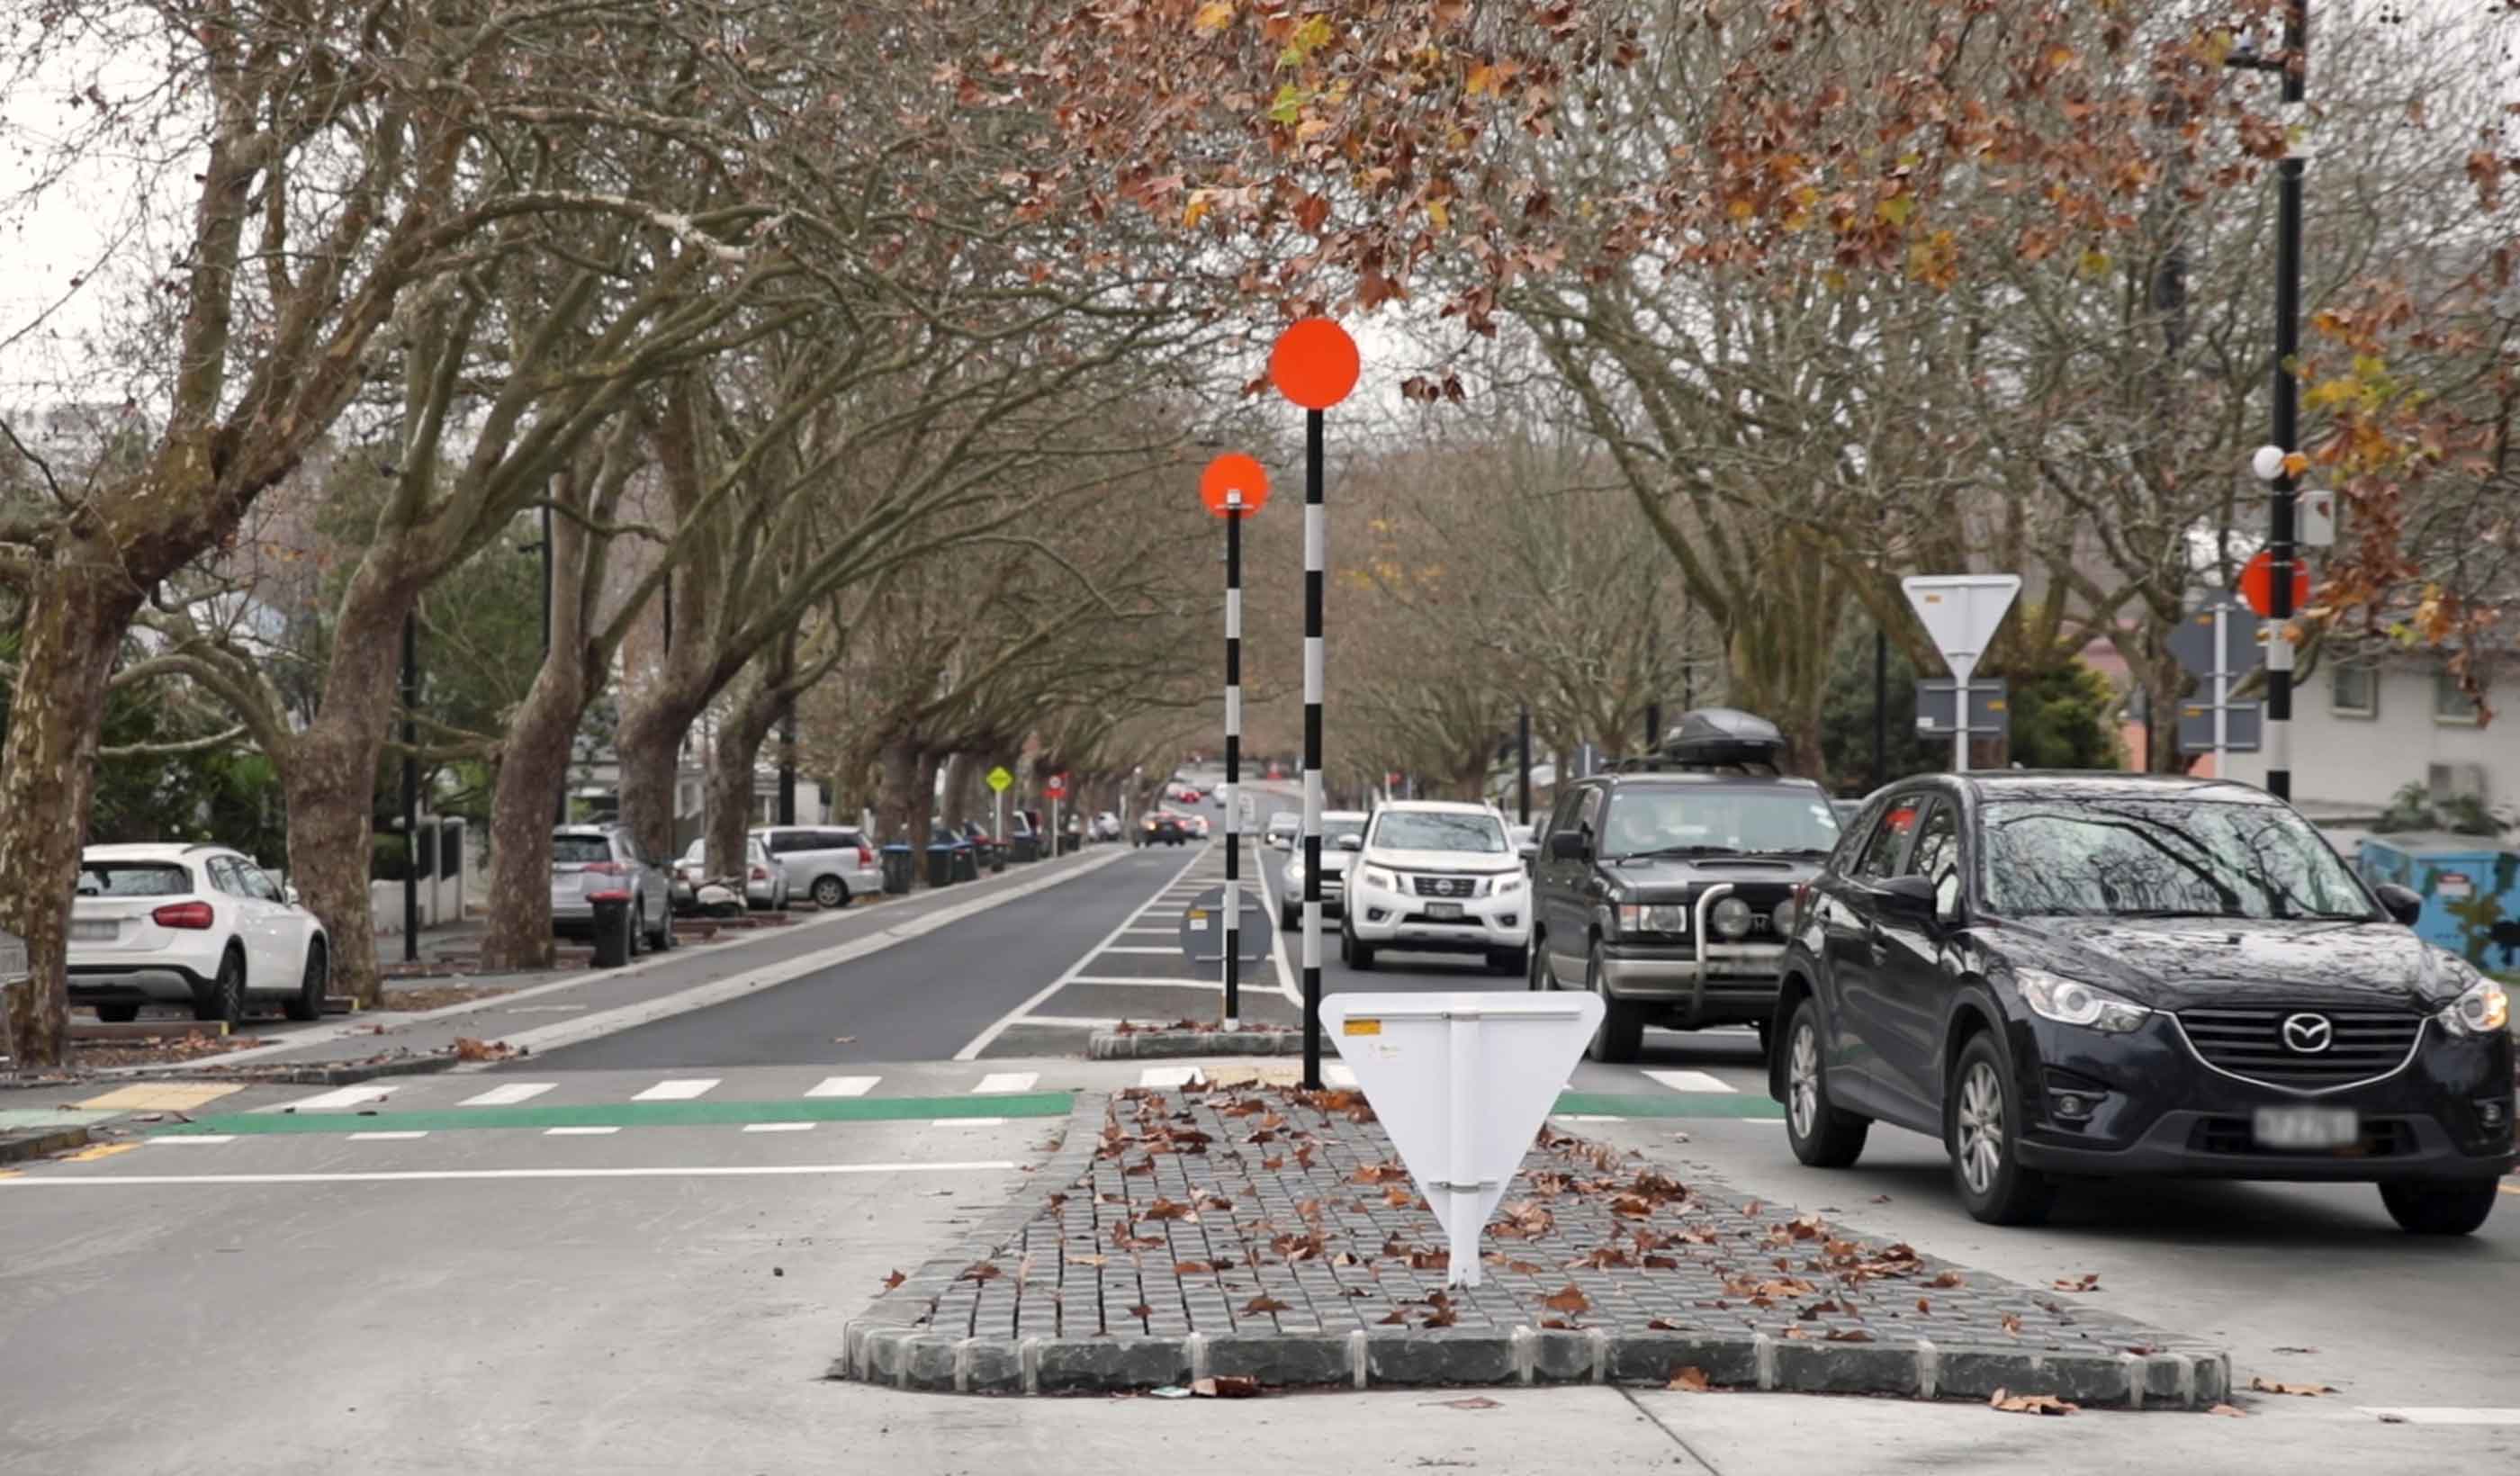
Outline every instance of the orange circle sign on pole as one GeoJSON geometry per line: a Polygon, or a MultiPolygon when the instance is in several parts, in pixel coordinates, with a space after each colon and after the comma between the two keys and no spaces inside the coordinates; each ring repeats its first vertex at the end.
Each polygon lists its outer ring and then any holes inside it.
{"type": "MultiPolygon", "coordinates": [[[[2272,558],[2271,551],[2261,550],[2244,566],[2239,578],[2239,592],[2251,609],[2264,618],[2272,615],[2273,590],[2272,558]]],[[[2310,600],[2311,580],[2307,565],[2297,558],[2292,563],[2293,610],[2297,613],[2306,607],[2310,600]]]]}
{"type": "Polygon", "coordinates": [[[1219,516],[1229,516],[1228,493],[1240,493],[1240,515],[1248,515],[1264,505],[1269,493],[1269,479],[1264,468],[1253,457],[1240,453],[1226,453],[1213,459],[1202,471],[1199,488],[1201,500],[1210,512],[1219,516]]]}
{"type": "Polygon", "coordinates": [[[1353,390],[1361,372],[1360,352],[1351,336],[1336,323],[1327,318],[1307,318],[1290,325],[1277,339],[1270,357],[1270,379],[1283,397],[1306,410],[1324,411],[1342,401],[1353,390]]]}

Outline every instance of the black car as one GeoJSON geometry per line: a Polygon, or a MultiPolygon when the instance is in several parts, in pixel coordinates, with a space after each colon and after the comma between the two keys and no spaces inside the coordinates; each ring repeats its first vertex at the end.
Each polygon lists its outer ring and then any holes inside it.
{"type": "Polygon", "coordinates": [[[1534,866],[1534,928],[1528,962],[1530,989],[1581,989],[1600,994],[1605,1011],[1588,1054],[1604,1063],[1635,1060],[1647,1023],[1682,1030],[1745,1023],[1758,1027],[1764,1047],[1777,999],[1784,937],[1793,928],[1795,889],[1815,874],[1840,834],[1827,795],[1815,782],[1777,774],[1784,744],[1772,724],[1727,708],[1687,713],[1656,754],[1564,787],[1540,835],[1534,866]]]}
{"type": "Polygon", "coordinates": [[[2464,1234],[2485,1222],[2513,1159],[2513,1048],[2502,988],[2409,931],[2422,900],[2401,886],[2368,888],[2291,807],[2244,784],[2176,777],[2014,772],[1919,778],[1876,794],[1809,892],[1789,944],[1770,1079],[1797,1157],[1816,1167],[1853,1163],[1874,1119],[1943,1139],[1962,1204],[1982,1222],[2024,1225],[2044,1218],[2059,1177],[2138,1175],[2378,1183],[2386,1208],[2409,1231],[2464,1234]]]}
{"type": "Polygon", "coordinates": [[[1188,831],[1180,817],[1168,812],[1157,812],[1143,819],[1139,842],[1141,846],[1162,843],[1178,846],[1184,844],[1188,837],[1188,831]]]}

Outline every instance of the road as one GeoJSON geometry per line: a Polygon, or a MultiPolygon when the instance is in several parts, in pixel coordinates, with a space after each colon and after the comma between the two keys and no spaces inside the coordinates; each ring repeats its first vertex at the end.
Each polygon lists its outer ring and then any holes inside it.
{"type": "MultiPolygon", "coordinates": [[[[2242,1374],[2336,1386],[2326,1399],[2248,1398],[2245,1420],[2151,1415],[2048,1420],[1893,1402],[1580,1389],[1492,1392],[1493,1409],[1388,1392],[1183,1406],[1154,1401],[983,1401],[897,1394],[823,1380],[841,1326],[897,1268],[915,1267],[975,1213],[1017,1192],[1065,1118],[1069,1091],[1136,1086],[1188,1068],[1075,1058],[1092,1020],[1215,1014],[1220,987],[1187,977],[1168,940],[1183,901],[1223,868],[1218,847],[1138,852],[1058,886],[751,996],[500,1067],[335,1088],[161,1086],[199,1124],[162,1120],[81,1158],[0,1170],[0,1473],[787,1471],[829,1468],[840,1451],[915,1475],[1215,1463],[1258,1473],[1320,1471],[1322,1432],[1339,1431],[1338,1470],[1678,1471],[2091,1470],[2125,1461],[2211,1470],[2489,1470],[2520,1466],[2520,1360],[2500,1319],[2520,1290],[2520,1203],[2470,1240],[2427,1244],[2396,1233],[2368,1189],[2232,1185],[2121,1186],[2069,1192],[2050,1228],[2001,1231],[1967,1221],[1946,1190],[1935,1143],[1884,1129],[1857,1169],[1822,1174],[1791,1161],[1746,1033],[1650,1034],[1640,1065],[1578,1067],[1557,1120],[1572,1130],[2034,1285],[2096,1273],[2108,1308],[2230,1342],[2242,1374]]],[[[1516,980],[1407,959],[1364,975],[1327,965],[1327,989],[1520,988],[1516,980]]],[[[1270,969],[1245,992],[1246,1016],[1291,1018],[1290,970],[1270,969]]]]}

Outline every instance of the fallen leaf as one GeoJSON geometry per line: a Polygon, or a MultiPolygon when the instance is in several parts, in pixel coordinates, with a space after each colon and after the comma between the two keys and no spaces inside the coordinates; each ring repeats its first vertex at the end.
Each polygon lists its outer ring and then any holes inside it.
{"type": "Polygon", "coordinates": [[[2019,1316],[2007,1313],[2002,1315],[2000,1319],[2002,1327],[2006,1333],[2015,1337],[2019,1336],[2021,1323],[2019,1316]]]}
{"type": "Polygon", "coordinates": [[[2148,1357],[2160,1351],[2151,1345],[2128,1345],[2125,1350],[2129,1354],[2138,1357],[2148,1357]]]}
{"type": "Polygon", "coordinates": [[[1860,1328],[1834,1329],[1826,1334],[1825,1341],[1849,1343],[1867,1343],[1874,1341],[1873,1335],[1868,1331],[1860,1328]]]}
{"type": "Polygon", "coordinates": [[[1125,1314],[1129,1317],[1142,1319],[1148,1318],[1151,1312],[1151,1307],[1143,1304],[1128,1308],[1125,1314]]]}
{"type": "Polygon", "coordinates": [[[1760,1214],[1763,1206],[1760,1200],[1754,1199],[1747,1202],[1743,1208],[1743,1215],[1755,1217],[1760,1214]]]}
{"type": "Polygon", "coordinates": [[[1924,1283],[1930,1289],[1949,1289],[1965,1285],[1964,1279],[1958,1273],[1946,1271],[1924,1283]]]}
{"type": "Polygon", "coordinates": [[[1174,1271],[1177,1275],[1201,1275],[1214,1274],[1216,1268],[1209,1263],[1200,1261],[1181,1261],[1176,1264],[1174,1271]]]}
{"type": "Polygon", "coordinates": [[[995,1264],[985,1263],[976,1264],[965,1272],[959,1279],[969,1279],[983,1282],[1001,1277],[1004,1274],[995,1264]]]}
{"type": "Polygon", "coordinates": [[[2079,1405],[2048,1395],[2011,1395],[2007,1390],[1999,1388],[1990,1399],[1991,1407],[2002,1411],[2029,1413],[2043,1415],[2064,1415],[2079,1412],[2079,1405]]]}
{"type": "Polygon", "coordinates": [[[1881,1203],[1888,1203],[1892,1201],[1892,1196],[1887,1193],[1872,1195],[1870,1202],[1878,1204],[1881,1203]]]}
{"type": "Polygon", "coordinates": [[[1222,1375],[1194,1380],[1191,1386],[1192,1395],[1198,1398],[1240,1399],[1257,1397],[1261,1392],[1257,1379],[1246,1376],[1222,1375]]]}
{"type": "Polygon", "coordinates": [[[1711,1388],[1709,1377],[1703,1369],[1694,1365],[1688,1365],[1675,1370],[1670,1376],[1666,1386],[1670,1390],[1691,1392],[1708,1392],[1711,1388]]]}
{"type": "Polygon", "coordinates": [[[2217,1404],[2210,1407],[2206,1412],[2213,1415],[2236,1418],[2247,1418],[2246,1411],[2228,1404],[2217,1404]]]}
{"type": "Polygon", "coordinates": [[[1242,1307],[1242,1312],[1247,1315],[1270,1314],[1291,1310],[1287,1304],[1277,1300],[1264,1293],[1253,1298],[1242,1307]]]}
{"type": "Polygon", "coordinates": [[[1377,1325],[1408,1325],[1408,1318],[1404,1310],[1395,1309],[1378,1321],[1377,1325]]]}
{"type": "Polygon", "coordinates": [[[1931,1316],[1929,1299],[1919,1297],[1915,1303],[1915,1309],[1921,1315],[1931,1316]]]}
{"type": "Polygon", "coordinates": [[[1532,1262],[1518,1260],[1509,1260],[1505,1263],[1506,1270],[1516,1274],[1536,1275],[1544,1273],[1548,1269],[1532,1262]]]}
{"type": "Polygon", "coordinates": [[[906,1275],[896,1269],[889,1274],[883,1280],[883,1285],[886,1290],[897,1288],[907,1280],[906,1275]]]}
{"type": "Polygon", "coordinates": [[[1545,1299],[1543,1305],[1551,1310],[1571,1315],[1580,1315],[1590,1310],[1592,1305],[1584,1292],[1571,1282],[1560,1290],[1545,1299]]]}
{"type": "Polygon", "coordinates": [[[1437,1402],[1437,1407],[1466,1410],[1483,1410],[1503,1408],[1501,1403],[1488,1398],[1475,1396],[1457,1400],[1437,1402]]]}
{"type": "Polygon", "coordinates": [[[1107,1257],[1096,1253],[1095,1255],[1071,1255],[1067,1257],[1067,1264],[1077,1266],[1100,1267],[1107,1264],[1107,1257]]]}
{"type": "Polygon", "coordinates": [[[1679,1325],[1662,1319],[1657,1318],[1647,1320],[1646,1327],[1650,1330],[1682,1330],[1679,1325]]]}
{"type": "Polygon", "coordinates": [[[1190,1206],[1158,1196],[1145,1213],[1147,1218],[1157,1221],[1174,1221],[1186,1219],[1191,1213],[1190,1206]]]}
{"type": "Polygon", "coordinates": [[[2078,1278],[2058,1278],[2052,1282],[2053,1289],[2066,1292],[2089,1292],[2098,1289],[2100,1279],[2098,1274],[2088,1274],[2078,1278]]]}
{"type": "Polygon", "coordinates": [[[2322,1384],[2294,1384],[2267,1380],[2261,1377],[2252,1377],[2249,1387],[2252,1392],[2290,1396],[2317,1397],[2338,1392],[2333,1388],[2322,1384]]]}
{"type": "Polygon", "coordinates": [[[2278,1346],[2272,1351],[2279,1354],[2300,1355],[2308,1355],[2317,1354],[2319,1350],[2314,1347],[2302,1347],[2278,1346]]]}

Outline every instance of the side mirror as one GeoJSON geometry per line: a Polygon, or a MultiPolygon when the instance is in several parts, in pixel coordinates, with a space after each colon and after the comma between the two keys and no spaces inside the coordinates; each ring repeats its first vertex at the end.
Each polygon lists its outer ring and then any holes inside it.
{"type": "Polygon", "coordinates": [[[1588,851],[1586,839],[1580,831],[1560,831],[1550,836],[1548,849],[1551,858],[1565,861],[1579,861],[1586,858],[1588,851]]]}
{"type": "Polygon", "coordinates": [[[1936,890],[1932,882],[1921,876],[1902,875],[1887,879],[1874,889],[1884,911],[1894,916],[1916,920],[1932,918],[1936,912],[1936,890]]]}
{"type": "Polygon", "coordinates": [[[1335,841],[1336,848],[1343,851],[1362,851],[1364,838],[1360,835],[1351,833],[1338,836],[1335,841]]]}
{"type": "Polygon", "coordinates": [[[2375,894],[2386,911],[2399,923],[2412,927],[2419,919],[2423,911],[2423,899],[2419,894],[2398,883],[2382,882],[2373,887],[2375,894]]]}

